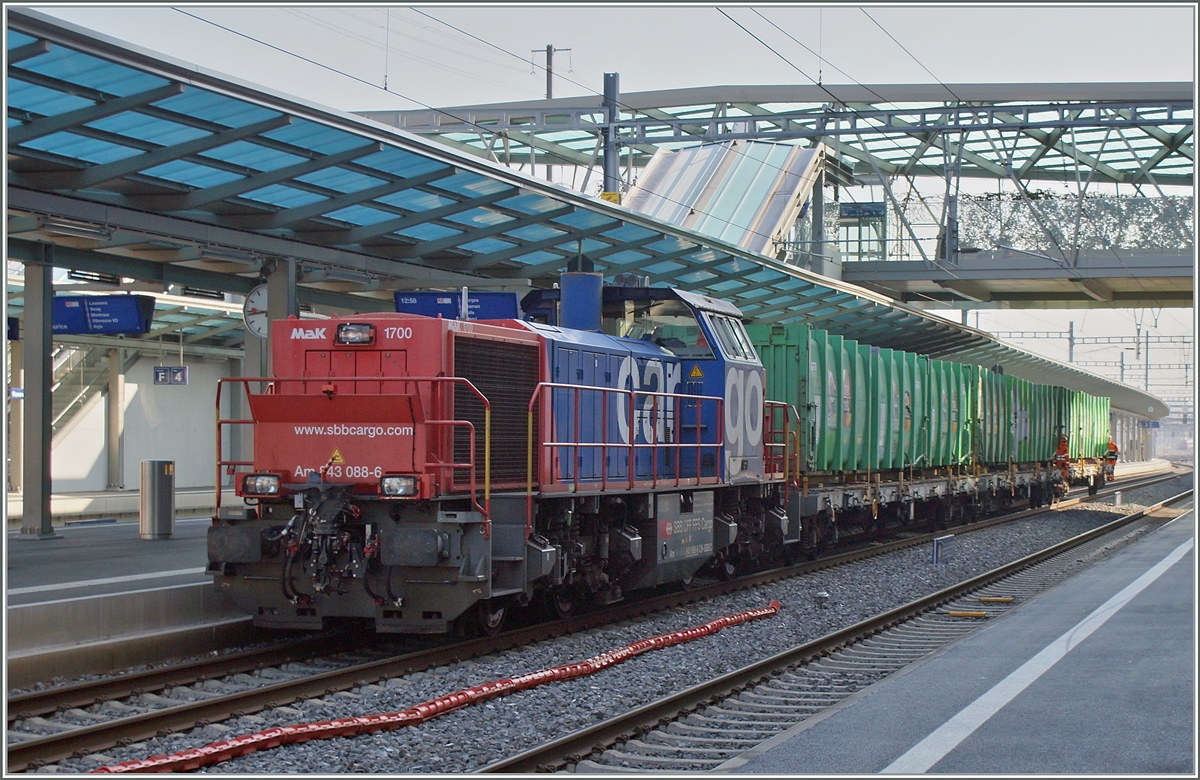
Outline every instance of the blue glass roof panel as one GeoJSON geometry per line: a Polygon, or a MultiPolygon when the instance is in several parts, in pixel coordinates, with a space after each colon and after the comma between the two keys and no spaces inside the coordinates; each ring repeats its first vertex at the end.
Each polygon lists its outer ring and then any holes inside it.
{"type": "Polygon", "coordinates": [[[278,206],[282,208],[293,208],[327,200],[324,196],[281,185],[276,184],[246,193],[240,197],[247,199],[258,201],[278,206]]]}
{"type": "Polygon", "coordinates": [[[488,237],[461,245],[459,248],[482,254],[500,251],[513,248],[513,244],[493,238],[488,237]]]}
{"type": "Polygon", "coordinates": [[[9,29],[7,39],[7,47],[9,51],[27,45],[36,41],[37,39],[15,30],[9,29]]]}
{"type": "Polygon", "coordinates": [[[659,234],[655,231],[651,230],[635,225],[627,224],[614,230],[606,231],[603,235],[614,240],[622,242],[628,242],[645,239],[659,234]]]}
{"type": "Polygon", "coordinates": [[[131,112],[125,112],[89,123],[87,126],[108,132],[164,146],[168,146],[210,135],[210,133],[200,129],[157,118],[131,112]]]}
{"type": "Polygon", "coordinates": [[[355,163],[397,176],[407,178],[447,168],[445,164],[402,150],[390,147],[378,152],[358,159],[355,163]]]}
{"type": "Polygon", "coordinates": [[[578,209],[574,212],[552,219],[553,222],[572,228],[583,230],[610,224],[615,226],[620,223],[616,220],[603,214],[578,209]]]}
{"type": "Polygon", "coordinates": [[[506,208],[528,214],[544,213],[559,208],[561,203],[536,194],[525,193],[512,198],[501,201],[500,204],[506,208]]]}
{"type": "Polygon", "coordinates": [[[322,154],[332,154],[363,145],[363,140],[359,137],[344,131],[306,120],[294,120],[291,124],[262,134],[265,137],[322,154]]]}
{"type": "Polygon", "coordinates": [[[94,101],[37,85],[31,84],[9,77],[7,81],[6,101],[10,109],[19,109],[46,116],[51,116],[77,109],[95,105],[94,101]]]}
{"type": "Polygon", "coordinates": [[[246,141],[237,141],[203,152],[200,156],[207,157],[259,171],[270,171],[303,162],[305,158],[246,141]]]}
{"type": "Polygon", "coordinates": [[[184,160],[173,160],[171,162],[142,171],[143,174],[175,182],[202,188],[213,186],[244,178],[238,174],[205,165],[201,165],[184,160]]]}
{"type": "Polygon", "coordinates": [[[239,127],[267,120],[281,115],[282,113],[244,101],[192,87],[187,87],[183,93],[158,102],[155,106],[186,116],[228,127],[239,127]]]}
{"type": "Polygon", "coordinates": [[[408,189],[374,199],[378,202],[415,212],[425,211],[454,203],[454,199],[448,197],[413,189],[408,189]]]}
{"type": "Polygon", "coordinates": [[[544,250],[540,250],[531,253],[518,256],[512,259],[524,265],[538,265],[553,260],[559,260],[563,259],[558,255],[544,250]]]}
{"type": "Polygon", "coordinates": [[[396,232],[400,235],[407,236],[421,241],[425,241],[437,239],[455,235],[459,235],[463,232],[433,223],[424,223],[422,224],[396,232]]]}
{"type": "Polygon", "coordinates": [[[367,225],[374,224],[395,218],[395,214],[386,212],[360,205],[356,205],[326,213],[322,216],[352,223],[356,225],[367,225]]]}
{"type": "Polygon", "coordinates": [[[100,140],[81,136],[67,132],[59,132],[28,141],[24,146],[66,157],[101,164],[135,156],[142,153],[138,150],[100,140]]]}
{"type": "Polygon", "coordinates": [[[535,224],[509,231],[506,231],[505,235],[531,242],[541,241],[557,237],[563,235],[563,231],[556,230],[548,226],[535,224]]]}
{"type": "Polygon", "coordinates": [[[480,196],[498,193],[511,188],[508,184],[476,174],[464,172],[433,182],[431,186],[466,196],[480,196]]]}
{"type": "Polygon", "coordinates": [[[344,193],[355,192],[386,183],[383,179],[368,176],[340,168],[335,167],[325,169],[308,174],[296,177],[296,180],[344,193]]]}
{"type": "Polygon", "coordinates": [[[484,208],[472,208],[446,217],[446,221],[473,227],[487,227],[513,221],[512,217],[484,208]]]}
{"type": "Polygon", "coordinates": [[[53,46],[48,52],[19,64],[22,69],[117,96],[125,96],[164,86],[169,83],[166,79],[104,60],[60,46],[53,46]]]}
{"type": "Polygon", "coordinates": [[[628,265],[639,262],[643,262],[652,259],[652,258],[644,253],[631,250],[624,250],[609,255],[603,258],[603,262],[614,265],[628,265]]]}
{"type": "Polygon", "coordinates": [[[652,274],[669,273],[686,268],[682,264],[671,261],[667,261],[643,267],[643,270],[652,274]]]}

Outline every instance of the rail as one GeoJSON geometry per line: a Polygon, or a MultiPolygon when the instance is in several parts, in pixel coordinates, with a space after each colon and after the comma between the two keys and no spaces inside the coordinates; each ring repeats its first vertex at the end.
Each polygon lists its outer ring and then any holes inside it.
{"type": "MultiPolygon", "coordinates": [[[[528,404],[526,506],[526,534],[532,533],[534,470],[534,408],[549,390],[571,390],[574,414],[571,422],[573,441],[545,441],[540,444],[543,452],[551,453],[555,447],[571,450],[570,492],[579,492],[582,463],[578,456],[580,448],[600,449],[600,478],[587,478],[584,484],[605,491],[618,482],[631,491],[640,488],[654,489],[664,485],[675,487],[718,483],[721,477],[714,458],[714,477],[702,477],[702,450],[709,449],[717,453],[724,444],[723,425],[716,425],[715,442],[701,442],[703,409],[709,401],[715,408],[717,421],[724,420],[724,400],[718,397],[599,387],[541,381],[534,389],[528,404]],[[600,441],[580,441],[581,393],[599,394],[600,399],[600,441]],[[695,442],[682,443],[670,422],[683,418],[683,401],[693,401],[695,405],[695,442]],[[609,398],[613,395],[629,399],[623,418],[618,419],[621,442],[609,441],[609,398]],[[609,448],[623,450],[627,454],[626,477],[609,478],[609,448]],[[674,478],[659,479],[659,452],[674,452],[674,478]],[[638,480],[636,453],[646,450],[651,452],[649,479],[638,480]],[[695,477],[682,477],[681,470],[683,450],[692,450],[695,454],[695,477]],[[679,402],[675,408],[659,409],[660,398],[679,402]],[[638,409],[638,397],[650,400],[649,409],[638,409]],[[637,443],[638,428],[643,431],[646,441],[637,443]],[[675,436],[674,442],[659,442],[660,437],[665,439],[675,436]]],[[[544,489],[549,483],[562,484],[552,472],[539,475],[538,483],[544,489]]],[[[553,458],[546,459],[546,467],[553,470],[553,458]]]]}
{"type": "Polygon", "coordinates": [[[425,419],[424,425],[466,429],[469,441],[469,462],[437,461],[427,467],[438,471],[440,484],[443,475],[449,473],[449,490],[454,493],[458,487],[453,475],[459,471],[468,471],[470,476],[465,492],[469,495],[472,508],[485,518],[484,537],[490,538],[491,448],[491,406],[489,400],[467,379],[460,377],[388,377],[382,376],[366,378],[338,376],[321,377],[306,376],[302,377],[233,377],[219,379],[216,397],[216,517],[220,514],[222,474],[235,477],[239,468],[255,466],[254,460],[222,459],[224,426],[252,425],[257,421],[252,418],[222,418],[221,405],[225,384],[241,385],[247,399],[252,395],[251,382],[264,385],[259,394],[288,395],[278,391],[288,386],[301,385],[306,391],[309,384],[319,384],[323,392],[341,392],[344,385],[352,385],[355,391],[363,384],[368,385],[373,396],[396,395],[379,392],[387,385],[429,385],[433,410],[443,408],[447,401],[441,397],[440,388],[446,385],[462,385],[482,403],[484,415],[483,502],[478,501],[479,490],[476,462],[476,427],[470,420],[425,419]]]}

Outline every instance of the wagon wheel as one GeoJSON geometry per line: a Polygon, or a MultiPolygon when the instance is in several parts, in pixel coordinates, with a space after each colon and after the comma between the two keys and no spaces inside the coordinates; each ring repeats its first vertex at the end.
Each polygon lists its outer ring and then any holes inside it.
{"type": "Polygon", "coordinates": [[[508,614],[508,604],[501,600],[487,599],[477,602],[477,622],[483,634],[487,636],[495,636],[503,630],[508,614]]]}
{"type": "Polygon", "coordinates": [[[729,558],[723,558],[715,564],[715,569],[718,579],[725,581],[733,579],[737,573],[737,567],[729,558]]]}

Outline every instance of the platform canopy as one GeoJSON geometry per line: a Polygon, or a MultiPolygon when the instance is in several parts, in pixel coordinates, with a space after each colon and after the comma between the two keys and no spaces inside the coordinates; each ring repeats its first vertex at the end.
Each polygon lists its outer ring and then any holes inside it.
{"type": "Polygon", "coordinates": [[[1053,372],[1059,384],[1113,397],[1114,406],[1149,417],[1165,416],[1166,405],[1139,390],[1001,344],[985,334],[903,306],[880,294],[813,274],[725,241],[653,219],[356,115],[329,109],[159,55],[28,10],[8,9],[7,172],[9,258],[149,281],[245,294],[275,262],[286,258],[298,263],[299,299],[372,310],[387,309],[394,289],[550,286],[572,258],[585,254],[607,277],[626,272],[733,302],[751,319],[767,322],[802,321],[867,343],[1004,368],[1008,373],[1042,382],[1053,372]]]}

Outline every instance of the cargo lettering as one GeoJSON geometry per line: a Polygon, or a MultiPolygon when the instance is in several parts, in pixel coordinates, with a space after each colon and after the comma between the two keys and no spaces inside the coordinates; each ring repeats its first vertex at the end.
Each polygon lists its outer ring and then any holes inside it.
{"type": "Polygon", "coordinates": [[[294,435],[329,435],[352,436],[365,436],[369,438],[374,438],[378,436],[412,436],[414,432],[413,426],[370,426],[335,424],[326,426],[294,426],[294,435]]]}

